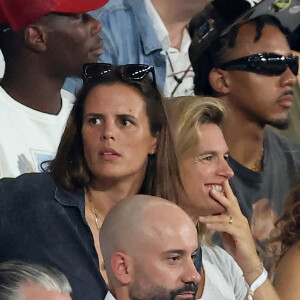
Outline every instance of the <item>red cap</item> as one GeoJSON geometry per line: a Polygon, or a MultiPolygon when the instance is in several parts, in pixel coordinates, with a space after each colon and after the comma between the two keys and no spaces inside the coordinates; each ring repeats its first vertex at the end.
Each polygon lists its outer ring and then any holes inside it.
{"type": "Polygon", "coordinates": [[[12,28],[12,29],[16,31],[28,25],[33,23],[45,15],[52,12],[69,13],[81,13],[91,11],[99,8],[105,5],[109,0],[0,0],[0,24],[8,22],[12,28]]]}

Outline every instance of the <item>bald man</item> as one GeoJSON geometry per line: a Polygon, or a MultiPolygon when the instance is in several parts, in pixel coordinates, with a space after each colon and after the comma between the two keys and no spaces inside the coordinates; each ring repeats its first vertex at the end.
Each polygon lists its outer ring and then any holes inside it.
{"type": "MultiPolygon", "coordinates": [[[[200,279],[200,276],[193,261],[202,261],[199,257],[197,232],[195,226],[190,218],[181,208],[166,200],[155,197],[143,195],[137,195],[122,201],[113,207],[104,220],[100,233],[100,243],[108,278],[109,288],[117,300],[151,299],[164,300],[179,299],[194,299],[200,279]]],[[[109,294],[105,300],[114,298],[109,294]]]]}

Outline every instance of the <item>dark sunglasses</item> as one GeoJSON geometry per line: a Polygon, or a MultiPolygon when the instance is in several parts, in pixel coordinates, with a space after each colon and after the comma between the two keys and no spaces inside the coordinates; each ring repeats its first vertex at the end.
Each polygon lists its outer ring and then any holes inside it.
{"type": "Polygon", "coordinates": [[[238,70],[252,72],[264,75],[272,76],[276,76],[280,75],[285,72],[288,67],[296,77],[297,76],[299,67],[298,60],[298,56],[291,55],[287,56],[280,55],[273,53],[260,53],[244,57],[224,63],[218,68],[225,70],[238,70]]]}
{"type": "Polygon", "coordinates": [[[114,70],[117,70],[121,76],[125,79],[138,80],[142,80],[151,73],[154,84],[156,85],[156,79],[155,74],[154,67],[150,65],[140,64],[115,65],[105,63],[88,63],[83,65],[83,79],[86,83],[86,81],[92,81],[96,79],[100,79],[106,76],[114,70]]]}

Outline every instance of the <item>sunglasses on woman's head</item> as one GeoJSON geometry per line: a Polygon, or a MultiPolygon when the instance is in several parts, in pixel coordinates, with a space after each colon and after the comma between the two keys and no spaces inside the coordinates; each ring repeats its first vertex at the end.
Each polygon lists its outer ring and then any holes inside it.
{"type": "Polygon", "coordinates": [[[151,73],[154,84],[156,84],[156,81],[154,67],[150,65],[140,64],[113,65],[106,63],[88,63],[83,65],[83,79],[85,82],[100,79],[108,75],[114,70],[117,70],[121,76],[125,79],[137,80],[141,80],[151,73]]]}
{"type": "Polygon", "coordinates": [[[280,55],[273,53],[260,53],[244,57],[224,63],[218,68],[225,70],[238,70],[252,72],[264,75],[272,76],[276,76],[280,75],[285,72],[288,67],[296,77],[297,76],[299,67],[298,60],[298,56],[291,55],[287,56],[280,55]]]}

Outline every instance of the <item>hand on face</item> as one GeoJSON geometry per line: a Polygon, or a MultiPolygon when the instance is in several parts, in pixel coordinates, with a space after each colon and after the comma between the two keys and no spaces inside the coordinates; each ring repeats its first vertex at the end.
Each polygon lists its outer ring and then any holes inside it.
{"type": "Polygon", "coordinates": [[[256,248],[253,239],[247,219],[242,213],[239,206],[237,198],[234,195],[228,181],[228,179],[224,184],[224,189],[225,193],[219,193],[214,190],[211,190],[211,195],[224,207],[226,211],[224,214],[199,217],[200,222],[206,225],[207,228],[222,232],[222,237],[225,248],[234,258],[245,273],[246,273],[256,267],[259,262],[259,259],[256,252],[256,248]]]}

